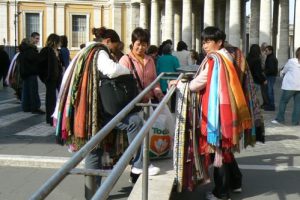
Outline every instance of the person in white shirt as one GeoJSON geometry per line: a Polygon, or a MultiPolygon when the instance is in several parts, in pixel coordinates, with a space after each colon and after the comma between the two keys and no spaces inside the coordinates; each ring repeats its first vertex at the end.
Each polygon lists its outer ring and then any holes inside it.
{"type": "Polygon", "coordinates": [[[284,123],[285,119],[285,113],[286,107],[290,99],[293,98],[294,100],[294,104],[292,116],[292,125],[299,125],[300,117],[300,83],[299,79],[300,75],[300,46],[296,51],[296,58],[289,59],[280,73],[280,76],[283,77],[282,88],[281,86],[282,92],[281,97],[279,105],[279,109],[276,118],[271,122],[275,124],[284,123]]]}
{"type": "Polygon", "coordinates": [[[193,64],[191,56],[191,52],[189,50],[188,52],[188,47],[186,43],[183,41],[179,41],[177,45],[177,51],[172,53],[172,55],[177,57],[179,61],[180,65],[180,67],[192,66],[191,65],[193,64]]]}

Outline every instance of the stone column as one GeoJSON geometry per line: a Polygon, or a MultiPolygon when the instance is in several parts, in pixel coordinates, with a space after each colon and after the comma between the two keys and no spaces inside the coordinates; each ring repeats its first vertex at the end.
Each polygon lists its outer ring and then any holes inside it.
{"type": "Polygon", "coordinates": [[[144,2],[146,1],[141,1],[140,6],[140,17],[139,26],[143,28],[148,29],[149,25],[148,18],[148,7],[147,3],[144,2]]]}
{"type": "Polygon", "coordinates": [[[215,24],[215,18],[214,14],[215,16],[214,4],[214,0],[204,0],[204,28],[208,26],[214,26],[215,24]]]}
{"type": "Polygon", "coordinates": [[[9,43],[8,36],[8,31],[10,27],[7,25],[10,25],[6,22],[8,22],[8,8],[7,10],[8,3],[6,2],[0,2],[0,24],[2,24],[2,26],[0,28],[0,44],[3,45],[12,45],[9,43]]]}
{"type": "Polygon", "coordinates": [[[266,44],[271,44],[271,0],[265,0],[260,2],[260,13],[259,36],[259,44],[261,44],[264,42],[268,43],[266,44]]]}
{"type": "Polygon", "coordinates": [[[300,47],[300,0],[295,0],[296,5],[294,6],[296,6],[295,10],[294,31],[294,49],[296,52],[296,49],[300,47]]]}
{"type": "MultiPolygon", "coordinates": [[[[258,44],[260,45],[259,41],[259,37],[260,17],[260,0],[251,0],[250,10],[251,8],[250,24],[249,41],[250,45],[254,44],[258,44]]],[[[264,1],[263,2],[264,4],[264,1]]]]}
{"type": "Polygon", "coordinates": [[[97,28],[101,27],[102,23],[101,25],[101,19],[102,21],[101,16],[101,5],[99,4],[95,4],[93,5],[94,9],[93,11],[94,13],[94,27],[97,28]]]}
{"type": "Polygon", "coordinates": [[[279,3],[279,24],[278,28],[277,47],[277,51],[278,67],[281,68],[285,63],[288,59],[289,51],[289,0],[280,0],[279,3]]]}
{"type": "Polygon", "coordinates": [[[50,34],[55,32],[55,18],[54,14],[55,16],[55,11],[54,4],[52,3],[46,3],[46,21],[47,19],[46,28],[46,36],[49,36],[50,34]]]}
{"type": "Polygon", "coordinates": [[[221,30],[225,31],[225,27],[226,13],[226,0],[220,0],[216,2],[217,7],[216,16],[215,15],[216,21],[215,19],[216,23],[216,26],[220,28],[221,30]]]}
{"type": "Polygon", "coordinates": [[[241,8],[240,0],[230,0],[230,7],[229,26],[229,33],[228,42],[232,45],[237,47],[240,48],[241,30],[240,26],[241,12],[240,8],[241,8]]]}
{"type": "Polygon", "coordinates": [[[225,31],[227,38],[226,36],[226,40],[228,40],[229,30],[229,22],[230,8],[230,0],[226,0],[226,4],[225,19],[225,31]]]}
{"type": "Polygon", "coordinates": [[[109,27],[111,27],[111,22],[110,9],[110,5],[105,5],[101,8],[103,8],[102,11],[102,25],[108,28],[109,27]]]}
{"type": "Polygon", "coordinates": [[[164,35],[163,40],[171,39],[173,41],[174,22],[174,13],[173,0],[165,0],[165,27],[163,29],[164,35]]]}
{"type": "Polygon", "coordinates": [[[192,40],[192,32],[191,25],[192,27],[191,18],[191,13],[192,7],[191,0],[183,0],[182,19],[182,39],[187,45],[189,50],[191,48],[192,40]]]}
{"type": "Polygon", "coordinates": [[[56,34],[61,35],[65,35],[65,4],[63,3],[56,3],[56,19],[55,26],[56,34]]]}
{"type": "Polygon", "coordinates": [[[151,44],[154,45],[159,45],[159,9],[158,0],[151,0],[151,27],[150,25],[151,31],[151,44]]]}
{"type": "Polygon", "coordinates": [[[121,36],[122,30],[122,5],[119,3],[114,3],[112,6],[112,15],[111,19],[112,23],[112,29],[114,29],[119,35],[120,36],[121,36]]]}
{"type": "Polygon", "coordinates": [[[173,44],[174,48],[173,47],[174,51],[176,51],[177,45],[177,44],[181,39],[181,29],[182,31],[181,24],[181,6],[179,3],[177,7],[176,6],[176,11],[174,17],[174,40],[173,44]]]}

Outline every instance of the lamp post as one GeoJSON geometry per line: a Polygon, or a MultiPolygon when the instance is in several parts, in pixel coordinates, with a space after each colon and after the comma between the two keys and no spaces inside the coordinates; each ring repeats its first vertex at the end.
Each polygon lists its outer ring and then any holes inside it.
{"type": "Polygon", "coordinates": [[[18,22],[17,24],[18,20],[18,16],[22,13],[20,12],[18,12],[17,4],[17,0],[14,1],[15,7],[14,21],[15,31],[15,54],[17,51],[17,26],[18,22]]]}

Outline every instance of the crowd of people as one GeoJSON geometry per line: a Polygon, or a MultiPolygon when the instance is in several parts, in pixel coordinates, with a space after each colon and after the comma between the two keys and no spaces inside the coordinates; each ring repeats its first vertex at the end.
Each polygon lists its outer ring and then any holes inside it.
{"type": "MultiPolygon", "coordinates": [[[[81,88],[80,84],[89,84],[88,77],[95,77],[93,69],[80,72],[81,66],[96,66],[99,82],[103,79],[112,79],[124,75],[133,74],[140,92],[155,80],[158,74],[165,72],[176,72],[180,67],[195,66],[200,66],[195,78],[191,82],[189,88],[192,92],[197,92],[202,100],[201,109],[214,109],[220,103],[208,94],[217,94],[219,81],[226,84],[222,86],[223,91],[221,101],[226,105],[236,97],[236,104],[232,112],[232,119],[237,111],[241,124],[234,126],[222,121],[224,116],[220,116],[220,123],[216,125],[215,129],[222,132],[222,137],[214,136],[214,141],[210,138],[205,138],[205,147],[204,152],[208,152],[210,160],[222,159],[214,168],[214,175],[215,187],[207,199],[230,199],[230,191],[241,192],[242,184],[242,175],[232,153],[231,149],[236,147],[238,141],[233,142],[233,135],[228,129],[245,130],[251,129],[250,121],[255,118],[249,110],[254,109],[256,114],[259,115],[255,107],[248,107],[247,102],[254,101],[254,96],[244,86],[242,81],[235,75],[242,72],[247,75],[247,67],[236,62],[242,58],[240,50],[225,43],[226,33],[215,27],[206,27],[202,33],[203,49],[200,53],[189,49],[185,41],[179,41],[175,52],[173,49],[173,43],[170,39],[165,41],[158,47],[150,44],[150,34],[148,30],[138,27],[133,30],[128,54],[124,54],[124,45],[116,31],[103,27],[92,29],[94,40],[80,46],[81,50],[71,62],[67,36],[58,35],[53,33],[48,36],[45,46],[39,52],[37,46],[41,40],[38,32],[32,32],[30,39],[24,38],[18,48],[18,53],[13,59],[9,68],[10,60],[0,45],[1,64],[0,79],[6,77],[7,83],[15,89],[17,97],[21,102],[22,111],[37,114],[46,114],[46,122],[52,126],[59,126],[55,123],[60,120],[62,125],[57,128],[58,135],[64,135],[60,132],[68,131],[64,120],[83,114],[78,111],[76,106],[81,106],[80,95],[77,100],[67,96],[71,93],[79,93],[81,88]],[[38,77],[46,86],[45,111],[41,110],[41,103],[38,85],[38,77]],[[227,75],[221,70],[215,72],[213,60],[217,63],[226,65],[227,75]],[[64,110],[64,106],[74,102],[74,116],[70,116],[71,111],[64,110]],[[228,92],[232,85],[234,92],[240,91],[240,95],[228,92]],[[85,81],[78,81],[80,76],[85,76],[85,81]],[[227,76],[231,77],[234,81],[235,87],[229,80],[227,76]],[[229,140],[224,133],[232,134],[229,140]],[[75,83],[73,79],[79,82],[75,85],[70,85],[75,83]],[[245,95],[248,99],[243,99],[245,95]]],[[[250,50],[246,58],[256,90],[260,89],[263,102],[259,106],[266,111],[275,111],[274,86],[278,72],[278,62],[275,56],[273,47],[264,43],[261,47],[257,44],[251,45],[250,50]]],[[[298,80],[300,73],[300,47],[296,52],[296,58],[290,59],[280,71],[280,76],[283,77],[282,93],[276,118],[273,123],[284,123],[286,106],[290,99],[294,97],[294,108],[292,118],[292,125],[299,125],[300,115],[300,87],[298,80]]],[[[143,125],[143,120],[137,111],[129,113],[115,128],[126,132],[129,143],[131,143],[143,125]]],[[[160,102],[168,90],[170,84],[178,84],[163,79],[147,94],[143,97],[142,102],[146,103],[150,101],[156,103],[160,102]]],[[[86,158],[86,169],[101,169],[103,159],[103,149],[97,146],[86,158]]],[[[142,147],[140,147],[132,160],[131,181],[135,182],[142,171],[142,147]]],[[[105,112],[105,107],[98,98],[100,119],[94,134],[114,117],[105,112]]],[[[87,177],[86,181],[99,187],[101,183],[101,177],[87,177]]],[[[149,164],[149,175],[157,175],[161,170],[157,167],[149,164]]],[[[90,199],[97,188],[86,188],[86,198],[90,199]]],[[[90,139],[91,134],[80,136],[86,141],[90,139]]],[[[84,86],[90,89],[99,87],[92,84],[84,86]]],[[[174,112],[176,99],[172,98],[172,106],[174,112]]],[[[220,114],[228,108],[222,107],[218,113],[220,114]]],[[[248,80],[251,87],[252,79],[248,80]]],[[[88,123],[87,128],[94,122],[88,123]]],[[[201,121],[200,125],[206,122],[201,121]]]]}

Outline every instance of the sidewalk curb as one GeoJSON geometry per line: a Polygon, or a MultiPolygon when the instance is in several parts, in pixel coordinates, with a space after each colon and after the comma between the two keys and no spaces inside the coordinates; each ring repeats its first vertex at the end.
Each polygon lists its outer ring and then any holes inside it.
{"type": "MultiPolygon", "coordinates": [[[[57,157],[41,156],[37,156],[17,155],[2,155],[4,154],[0,155],[0,166],[22,167],[40,168],[44,168],[57,169],[62,167],[70,158],[71,157],[57,157]]],[[[76,167],[79,168],[84,168],[84,161],[83,161],[76,167]]]]}

